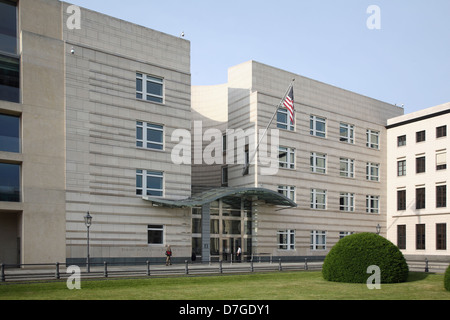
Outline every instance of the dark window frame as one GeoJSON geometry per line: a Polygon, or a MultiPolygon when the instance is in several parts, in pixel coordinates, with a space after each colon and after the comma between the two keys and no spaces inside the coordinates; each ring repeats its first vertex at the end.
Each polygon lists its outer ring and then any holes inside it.
{"type": "Polygon", "coordinates": [[[22,169],[20,164],[0,162],[0,191],[1,189],[0,198],[0,202],[12,202],[16,203],[21,202],[21,169],[22,169]]]}
{"type": "Polygon", "coordinates": [[[446,137],[447,135],[447,126],[445,125],[441,126],[436,128],[436,138],[446,137]]]}
{"type": "Polygon", "coordinates": [[[399,249],[406,249],[406,225],[397,225],[397,245],[399,249]]]}
{"type": "Polygon", "coordinates": [[[437,186],[436,187],[436,208],[446,208],[447,206],[447,190],[446,185],[439,185],[437,186]]]}
{"type": "Polygon", "coordinates": [[[447,248],[446,241],[447,243],[447,224],[445,223],[437,223],[436,226],[436,250],[446,250],[447,248]]]}
{"type": "Polygon", "coordinates": [[[416,157],[416,173],[425,173],[426,171],[426,157],[424,156],[419,156],[421,157],[416,157]]]}
{"type": "Polygon", "coordinates": [[[164,225],[148,225],[147,228],[147,241],[148,245],[163,245],[164,243],[164,225]]]}
{"type": "Polygon", "coordinates": [[[397,163],[397,176],[406,176],[406,160],[399,160],[397,163]]]}
{"type": "Polygon", "coordinates": [[[426,191],[425,187],[420,187],[422,188],[416,188],[416,209],[425,209],[426,205],[426,191]]]}
{"type": "Polygon", "coordinates": [[[425,224],[416,224],[416,250],[425,250],[426,248],[426,228],[425,224]]]}
{"type": "Polygon", "coordinates": [[[397,193],[397,209],[398,211],[402,211],[406,210],[406,190],[398,190],[397,193]]]}
{"type": "Polygon", "coordinates": [[[426,132],[427,131],[424,130],[416,132],[416,142],[419,143],[417,142],[422,142],[426,141],[426,132]]]}
{"type": "Polygon", "coordinates": [[[405,146],[406,146],[406,135],[401,135],[403,136],[398,136],[397,139],[397,145],[398,147],[405,146]]]}

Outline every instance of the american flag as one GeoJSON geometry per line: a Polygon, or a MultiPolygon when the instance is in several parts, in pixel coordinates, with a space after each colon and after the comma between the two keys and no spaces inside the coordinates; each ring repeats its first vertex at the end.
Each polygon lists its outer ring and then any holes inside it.
{"type": "Polygon", "coordinates": [[[283,104],[289,112],[291,123],[294,124],[294,111],[295,113],[294,104],[294,91],[292,86],[291,88],[288,95],[286,97],[283,104]]]}

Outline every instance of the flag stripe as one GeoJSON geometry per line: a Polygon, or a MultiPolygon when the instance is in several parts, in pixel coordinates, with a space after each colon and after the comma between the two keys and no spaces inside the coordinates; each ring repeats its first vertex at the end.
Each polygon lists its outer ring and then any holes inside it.
{"type": "Polygon", "coordinates": [[[295,113],[294,104],[294,95],[293,88],[291,88],[283,103],[284,106],[289,112],[291,123],[294,124],[294,111],[295,113]]]}

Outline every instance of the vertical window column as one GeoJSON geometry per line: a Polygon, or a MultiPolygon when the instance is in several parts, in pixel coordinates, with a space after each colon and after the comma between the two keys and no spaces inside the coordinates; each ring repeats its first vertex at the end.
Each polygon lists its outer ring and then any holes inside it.
{"type": "Polygon", "coordinates": [[[20,102],[20,58],[18,52],[18,42],[17,3],[13,1],[0,0],[0,100],[18,103],[20,102]]]}

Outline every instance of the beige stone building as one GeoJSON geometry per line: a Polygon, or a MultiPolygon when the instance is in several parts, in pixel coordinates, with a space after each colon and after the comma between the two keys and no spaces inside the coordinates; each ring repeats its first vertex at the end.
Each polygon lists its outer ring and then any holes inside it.
{"type": "Polygon", "coordinates": [[[0,238],[0,261],[11,264],[22,263],[77,262],[86,258],[86,230],[83,218],[89,210],[93,218],[90,234],[90,251],[92,259],[162,257],[168,241],[179,256],[190,256],[190,209],[167,210],[155,207],[142,199],[143,194],[177,198],[189,197],[191,193],[191,169],[189,165],[175,165],[170,161],[171,133],[174,129],[190,129],[190,45],[188,41],[55,0],[23,0],[18,1],[1,1],[0,59],[1,63],[0,140],[0,238]]]}
{"type": "MultiPolygon", "coordinates": [[[[291,123],[284,107],[279,110],[269,129],[279,130],[279,147],[276,157],[280,167],[275,175],[267,175],[262,172],[264,165],[258,161],[258,154],[254,164],[250,165],[247,174],[243,174],[243,165],[236,163],[222,165],[194,167],[193,188],[218,186],[266,188],[285,195],[297,204],[297,208],[279,208],[262,205],[257,207],[252,219],[252,233],[236,236],[248,254],[295,257],[316,256],[323,257],[340,238],[348,234],[358,232],[375,232],[380,224],[382,235],[386,235],[387,181],[387,132],[385,127],[388,119],[403,114],[403,109],[392,105],[253,61],[249,61],[229,69],[227,85],[193,87],[192,95],[194,119],[202,120],[205,128],[214,126],[223,130],[226,142],[238,153],[237,146],[226,133],[226,129],[265,130],[290,83],[294,78],[295,124],[291,123]],[[246,237],[252,240],[245,243],[246,237]]],[[[227,234],[217,232],[213,237],[219,238],[215,252],[222,254],[223,240],[229,238],[227,234]]],[[[252,142],[247,139],[246,156],[252,159],[252,142]]],[[[253,145],[261,138],[255,135],[253,145]]],[[[267,139],[271,139],[269,130],[267,139]]]]}
{"type": "Polygon", "coordinates": [[[422,259],[450,259],[447,229],[450,222],[450,213],[447,198],[448,193],[447,188],[450,177],[447,165],[447,153],[450,147],[450,141],[447,135],[447,127],[450,123],[450,103],[426,109],[388,120],[388,198],[387,237],[400,248],[405,255],[422,259]]]}
{"type": "MultiPolygon", "coordinates": [[[[417,213],[393,213],[390,208],[395,201],[391,196],[405,184],[390,179],[397,157],[404,157],[390,144],[402,128],[413,130],[416,120],[403,127],[410,119],[401,108],[298,75],[253,61],[246,62],[228,69],[228,83],[209,86],[191,86],[190,47],[189,41],[56,0],[0,0],[0,264],[56,263],[83,264],[86,260],[88,239],[84,216],[89,212],[93,219],[89,231],[89,250],[92,263],[162,261],[167,246],[171,246],[175,259],[185,261],[194,253],[203,261],[235,259],[239,247],[244,258],[259,257],[322,258],[341,237],[356,232],[375,232],[378,225],[382,235],[396,239],[397,224],[407,225],[407,243],[413,239],[409,234],[417,213]],[[275,110],[294,78],[295,122],[291,123],[286,109],[275,110]],[[273,117],[273,121],[256,153],[260,136],[273,117]],[[186,151],[182,162],[174,161],[180,150],[186,151]]],[[[444,208],[433,212],[420,211],[427,225],[440,224],[446,219],[444,208]]],[[[421,151],[441,159],[446,139],[439,139],[440,148],[421,151]]],[[[440,173],[426,183],[446,185],[440,173]]],[[[417,254],[408,243],[405,253],[417,254]]],[[[428,251],[432,233],[426,237],[428,251]]],[[[440,113],[449,106],[438,107],[440,113]]]]}
{"type": "Polygon", "coordinates": [[[66,255],[66,240],[65,153],[65,116],[65,51],[66,47],[62,38],[63,30],[63,19],[61,15],[61,4],[57,1],[42,1],[22,0],[19,5],[14,1],[0,1],[1,28],[0,33],[0,132],[0,191],[0,260],[5,263],[31,263],[65,261],[66,255]]]}

